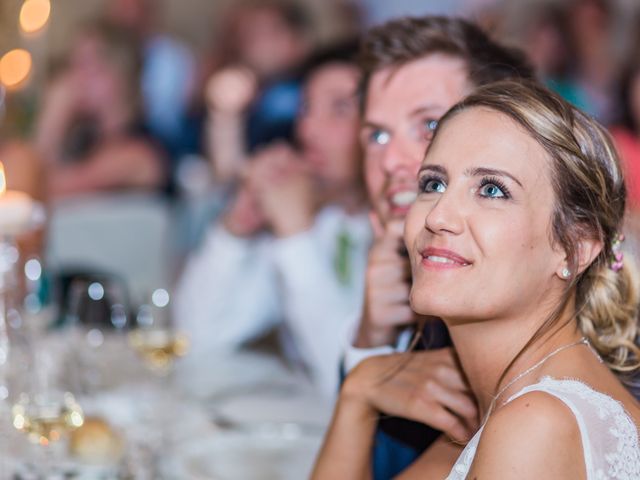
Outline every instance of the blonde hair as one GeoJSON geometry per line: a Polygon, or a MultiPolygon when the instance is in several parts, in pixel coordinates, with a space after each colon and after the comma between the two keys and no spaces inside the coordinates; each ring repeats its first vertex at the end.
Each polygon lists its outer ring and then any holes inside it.
{"type": "Polygon", "coordinates": [[[556,199],[552,220],[552,241],[563,248],[567,254],[569,271],[576,272],[567,285],[563,300],[509,365],[500,379],[498,385],[513,364],[528,347],[554,327],[575,290],[576,311],[574,316],[580,329],[610,368],[619,373],[630,373],[640,368],[640,349],[636,343],[639,335],[637,274],[627,258],[622,269],[616,272],[610,268],[613,255],[612,247],[619,235],[625,210],[626,190],[618,155],[606,130],[591,118],[542,86],[532,82],[501,81],[478,89],[471,95],[453,107],[440,121],[439,128],[459,112],[476,107],[487,108],[506,115],[526,130],[547,152],[550,158],[551,178],[556,199]],[[587,268],[579,274],[579,241],[583,238],[592,238],[602,243],[602,250],[587,268]]]}

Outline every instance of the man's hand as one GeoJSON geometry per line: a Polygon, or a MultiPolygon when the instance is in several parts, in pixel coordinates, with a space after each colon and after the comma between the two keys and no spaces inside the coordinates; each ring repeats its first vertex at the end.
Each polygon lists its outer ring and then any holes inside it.
{"type": "Polygon", "coordinates": [[[411,274],[409,260],[403,253],[404,249],[403,236],[403,220],[392,220],[383,228],[379,225],[376,217],[372,216],[371,220],[375,236],[375,241],[370,251],[366,275],[364,312],[357,333],[354,346],[360,348],[370,348],[385,345],[394,344],[396,339],[399,328],[414,323],[417,318],[416,314],[412,311],[409,304],[410,278],[411,274]]]}
{"type": "Polygon", "coordinates": [[[341,397],[360,403],[364,403],[385,414],[405,418],[423,423],[443,432],[455,441],[467,441],[477,429],[479,424],[477,406],[457,361],[454,350],[450,348],[443,349],[372,357],[359,364],[347,377],[342,390],[341,397]]]}
{"type": "Polygon", "coordinates": [[[276,144],[265,149],[254,157],[250,175],[250,183],[255,192],[262,211],[274,234],[278,237],[287,237],[309,229],[313,224],[315,212],[315,205],[314,186],[310,175],[296,152],[286,144],[276,144]]]}
{"type": "Polygon", "coordinates": [[[226,229],[235,236],[242,237],[250,237],[266,227],[266,221],[253,193],[245,181],[240,187],[228,210],[223,217],[223,223],[226,229]]]}

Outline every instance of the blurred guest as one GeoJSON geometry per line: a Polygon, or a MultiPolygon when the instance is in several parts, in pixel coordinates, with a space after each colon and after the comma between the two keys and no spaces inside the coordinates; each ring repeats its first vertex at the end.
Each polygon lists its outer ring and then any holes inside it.
{"type": "Polygon", "coordinates": [[[566,10],[567,25],[575,57],[573,61],[573,73],[579,86],[584,91],[585,101],[584,110],[605,124],[611,123],[615,115],[613,90],[617,67],[612,50],[613,42],[613,22],[614,18],[612,4],[606,0],[572,0],[565,6],[566,10]]]}
{"type": "Polygon", "coordinates": [[[541,80],[564,98],[580,108],[584,109],[589,106],[586,94],[572,75],[571,67],[575,56],[566,23],[566,12],[558,5],[551,3],[542,3],[544,4],[528,6],[526,18],[520,18],[522,24],[517,25],[521,38],[521,44],[541,80]]]}
{"type": "Polygon", "coordinates": [[[352,58],[355,47],[333,51],[319,56],[312,64],[306,77],[303,106],[297,125],[300,152],[285,144],[275,144],[262,150],[250,159],[244,171],[238,192],[220,223],[212,226],[201,249],[189,260],[177,289],[175,316],[193,338],[193,361],[207,366],[212,355],[231,350],[277,326],[282,326],[286,333],[288,351],[295,354],[309,370],[314,381],[328,394],[336,393],[338,384],[338,368],[345,317],[358,306],[363,287],[363,277],[370,234],[361,175],[361,157],[358,140],[359,120],[356,91],[360,73],[352,58]]]}
{"type": "Polygon", "coordinates": [[[640,61],[636,60],[626,69],[621,84],[621,95],[622,119],[621,123],[610,129],[621,155],[626,175],[625,179],[628,191],[629,208],[637,213],[640,208],[640,61]]]}
{"type": "Polygon", "coordinates": [[[46,162],[48,187],[51,196],[56,197],[74,194],[119,189],[154,189],[163,185],[165,177],[165,166],[162,154],[146,132],[139,113],[139,53],[136,42],[123,30],[107,23],[97,22],[88,25],[78,33],[64,64],[54,76],[46,89],[36,128],[35,144],[39,153],[46,162]]]}
{"type": "Polygon", "coordinates": [[[107,17],[111,22],[124,28],[137,37],[142,47],[142,61],[141,86],[144,120],[151,133],[167,147],[173,156],[177,156],[185,152],[184,122],[195,79],[195,64],[193,56],[187,46],[171,36],[158,30],[158,9],[156,4],[150,0],[113,0],[107,3],[107,17]]]}
{"type": "Polygon", "coordinates": [[[311,43],[309,36],[311,22],[304,8],[294,3],[269,0],[243,2],[226,14],[214,50],[210,56],[207,74],[206,103],[209,109],[207,133],[207,146],[210,156],[215,157],[217,180],[223,182],[236,178],[244,156],[277,139],[290,141],[293,137],[293,126],[300,102],[300,83],[298,71],[310,51],[311,43]]]}

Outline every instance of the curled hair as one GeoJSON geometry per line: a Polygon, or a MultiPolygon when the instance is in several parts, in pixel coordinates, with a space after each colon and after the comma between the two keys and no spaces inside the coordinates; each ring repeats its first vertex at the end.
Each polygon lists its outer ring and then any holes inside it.
{"type": "Polygon", "coordinates": [[[570,271],[575,272],[567,286],[561,302],[509,365],[500,379],[499,384],[513,364],[528,347],[555,327],[574,290],[576,306],[575,316],[579,329],[588,339],[610,369],[619,373],[629,373],[640,369],[640,349],[636,343],[639,335],[637,282],[635,272],[627,258],[623,269],[617,272],[610,269],[613,242],[619,234],[624,216],[626,192],[622,171],[618,155],[606,130],[594,120],[542,86],[531,82],[501,81],[478,89],[471,95],[450,109],[440,122],[438,130],[455,115],[470,108],[486,108],[506,115],[519,125],[546,150],[549,158],[555,202],[551,223],[552,241],[566,252],[570,271]],[[602,249],[592,263],[579,273],[579,241],[585,237],[601,242],[602,249]]]}

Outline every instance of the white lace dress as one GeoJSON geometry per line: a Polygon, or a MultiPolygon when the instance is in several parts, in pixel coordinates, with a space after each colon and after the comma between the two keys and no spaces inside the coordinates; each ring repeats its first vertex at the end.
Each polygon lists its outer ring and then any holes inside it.
{"type": "MultiPolygon", "coordinates": [[[[620,403],[607,395],[596,391],[579,381],[544,377],[537,383],[526,387],[510,398],[506,403],[531,391],[542,391],[554,396],[567,405],[576,417],[581,436],[587,475],[587,480],[640,480],[640,447],[637,428],[620,403]]],[[[482,427],[470,441],[456,462],[447,480],[464,480],[470,470],[482,432],[482,427]]]]}

